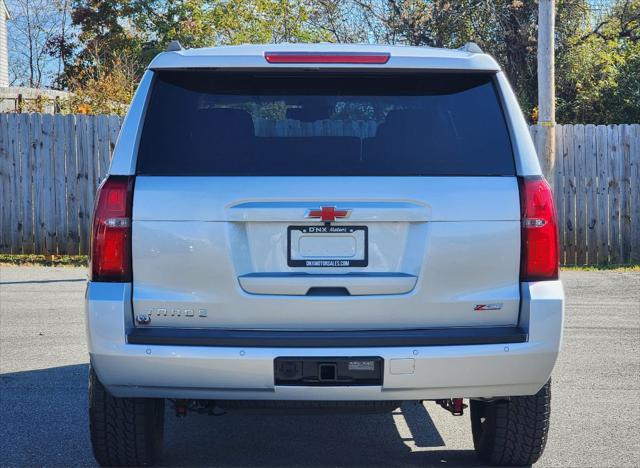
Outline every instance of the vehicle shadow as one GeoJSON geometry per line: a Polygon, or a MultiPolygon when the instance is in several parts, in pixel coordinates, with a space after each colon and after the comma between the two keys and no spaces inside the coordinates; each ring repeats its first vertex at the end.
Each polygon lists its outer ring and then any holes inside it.
{"type": "Polygon", "coordinates": [[[205,466],[213,463],[223,466],[368,466],[479,466],[472,450],[446,450],[442,439],[423,405],[406,404],[392,413],[369,415],[286,415],[228,414],[221,416],[190,415],[186,418],[167,417],[167,435],[163,465],[168,466],[186,465],[193,466],[205,466]],[[409,445],[413,446],[419,451],[412,451],[409,445]]]}
{"type": "Polygon", "coordinates": [[[81,282],[85,282],[88,280],[85,278],[72,278],[70,279],[43,280],[37,280],[15,281],[6,281],[0,282],[0,285],[8,285],[29,284],[39,284],[58,283],[81,282]]]}
{"type": "MultiPolygon", "coordinates": [[[[424,406],[420,404],[406,404],[393,413],[369,415],[324,414],[318,415],[267,415],[236,413],[214,416],[191,414],[185,418],[175,418],[168,403],[166,417],[165,448],[161,463],[165,466],[347,466],[480,466],[471,450],[447,450],[443,440],[424,406]]],[[[95,465],[90,446],[87,415],[87,364],[81,364],[38,370],[0,374],[0,466],[65,465],[95,465]]]]}

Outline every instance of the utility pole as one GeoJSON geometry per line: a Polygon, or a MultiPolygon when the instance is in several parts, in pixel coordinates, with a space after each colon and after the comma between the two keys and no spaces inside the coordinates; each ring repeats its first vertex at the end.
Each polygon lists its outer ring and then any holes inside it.
{"type": "Polygon", "coordinates": [[[541,133],[542,140],[541,152],[538,154],[543,173],[553,188],[553,177],[555,166],[555,87],[554,54],[555,8],[555,0],[539,0],[538,27],[537,73],[538,79],[538,123],[541,133]]]}

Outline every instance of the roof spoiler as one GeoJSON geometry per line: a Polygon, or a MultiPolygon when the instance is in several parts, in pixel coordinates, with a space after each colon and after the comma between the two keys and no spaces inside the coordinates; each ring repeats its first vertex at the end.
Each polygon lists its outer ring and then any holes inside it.
{"type": "Polygon", "coordinates": [[[176,51],[184,50],[181,44],[178,40],[172,40],[167,46],[165,50],[165,51],[169,52],[176,51]]]}
{"type": "Polygon", "coordinates": [[[463,46],[458,49],[458,50],[471,53],[484,53],[482,49],[474,42],[468,42],[463,46]]]}

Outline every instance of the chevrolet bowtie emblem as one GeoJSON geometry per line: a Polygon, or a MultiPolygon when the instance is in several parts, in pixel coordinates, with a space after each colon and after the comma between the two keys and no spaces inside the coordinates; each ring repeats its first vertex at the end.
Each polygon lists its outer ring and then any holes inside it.
{"type": "Polygon", "coordinates": [[[332,206],[324,206],[319,209],[314,209],[308,210],[305,216],[307,218],[319,219],[324,222],[329,222],[334,221],[338,218],[347,218],[350,214],[351,210],[338,209],[332,206]]]}

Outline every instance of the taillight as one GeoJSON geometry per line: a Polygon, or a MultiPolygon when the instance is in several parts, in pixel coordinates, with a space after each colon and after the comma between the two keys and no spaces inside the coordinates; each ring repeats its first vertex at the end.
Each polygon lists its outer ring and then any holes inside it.
{"type": "Polygon", "coordinates": [[[348,53],[302,52],[265,52],[265,60],[270,63],[287,63],[291,64],[302,63],[302,64],[325,63],[366,64],[383,64],[387,63],[390,57],[390,53],[370,53],[366,52],[360,53],[348,53]]]}
{"type": "Polygon", "coordinates": [[[521,204],[521,261],[520,278],[523,282],[546,280],[554,280],[558,278],[559,258],[559,243],[557,221],[552,192],[544,177],[536,176],[534,177],[523,177],[519,179],[519,184],[521,204]]]}
{"type": "Polygon", "coordinates": [[[92,229],[90,265],[91,281],[130,282],[132,278],[131,257],[131,220],[134,178],[127,176],[109,176],[101,185],[98,190],[94,213],[92,229]]]}

